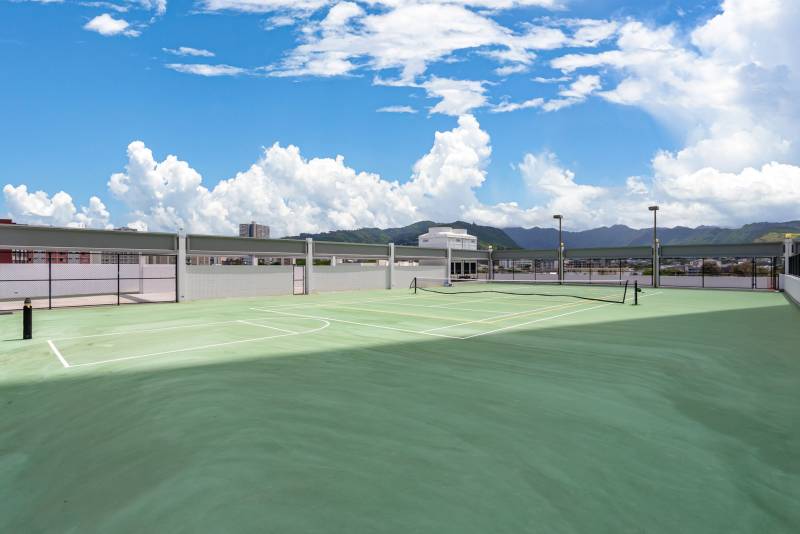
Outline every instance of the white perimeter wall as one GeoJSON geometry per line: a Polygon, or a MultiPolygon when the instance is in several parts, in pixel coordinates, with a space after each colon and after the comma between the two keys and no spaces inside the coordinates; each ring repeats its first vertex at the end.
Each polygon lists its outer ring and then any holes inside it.
{"type": "Polygon", "coordinates": [[[782,288],[789,297],[793,300],[800,306],[800,277],[789,275],[781,275],[782,283],[782,288]]]}
{"type": "Polygon", "coordinates": [[[214,298],[261,296],[293,294],[293,266],[252,266],[248,265],[232,266],[216,265],[214,266],[187,266],[186,271],[185,300],[192,300],[214,298]]]}
{"type": "MultiPolygon", "coordinates": [[[[83,295],[96,295],[117,292],[117,264],[52,264],[52,297],[83,295]]],[[[0,299],[24,297],[41,298],[48,296],[48,264],[0,264],[0,299]]],[[[175,265],[124,264],[120,266],[120,291],[124,293],[167,293],[175,291],[175,265]],[[140,280],[140,278],[163,278],[168,279],[140,280]],[[135,278],[135,280],[127,280],[123,278],[135,278]]]]}
{"type": "Polygon", "coordinates": [[[443,264],[440,266],[395,266],[394,271],[394,279],[393,288],[408,288],[414,277],[427,278],[436,278],[441,279],[446,277],[445,265],[443,264]]]}
{"type": "Polygon", "coordinates": [[[386,289],[387,285],[388,267],[377,265],[364,266],[357,264],[341,264],[334,266],[313,266],[313,291],[317,292],[371,289],[386,289]]]}

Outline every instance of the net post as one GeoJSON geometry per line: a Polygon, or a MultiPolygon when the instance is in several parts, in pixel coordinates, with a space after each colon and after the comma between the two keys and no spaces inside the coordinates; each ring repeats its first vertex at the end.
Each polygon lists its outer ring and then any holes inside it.
{"type": "Polygon", "coordinates": [[[414,294],[417,294],[417,277],[414,277],[413,282],[414,294]]]}
{"type": "Polygon", "coordinates": [[[634,280],[634,305],[638,305],[638,292],[639,294],[638,280],[634,280]]]}
{"type": "Polygon", "coordinates": [[[32,339],[32,303],[30,298],[25,298],[23,308],[23,339],[26,340],[32,339]]]}

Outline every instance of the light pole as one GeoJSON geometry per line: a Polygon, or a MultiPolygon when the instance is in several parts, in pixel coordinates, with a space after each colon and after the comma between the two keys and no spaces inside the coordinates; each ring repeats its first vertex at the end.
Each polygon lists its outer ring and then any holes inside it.
{"type": "Polygon", "coordinates": [[[559,227],[558,234],[558,277],[559,281],[563,280],[563,250],[562,229],[562,225],[563,215],[557,214],[552,217],[558,220],[559,227]]]}
{"type": "Polygon", "coordinates": [[[660,268],[658,259],[659,259],[657,231],[657,213],[659,209],[658,205],[648,206],[648,210],[653,212],[653,249],[652,270],[652,283],[653,287],[658,287],[659,283],[659,274],[660,268]]]}

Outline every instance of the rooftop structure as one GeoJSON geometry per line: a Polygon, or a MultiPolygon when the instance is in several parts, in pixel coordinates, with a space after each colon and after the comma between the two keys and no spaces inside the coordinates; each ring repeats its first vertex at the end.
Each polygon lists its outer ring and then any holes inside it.
{"type": "Polygon", "coordinates": [[[420,235],[418,239],[418,243],[420,247],[433,248],[444,248],[470,250],[477,250],[477,237],[468,234],[466,229],[456,229],[449,227],[430,227],[427,233],[420,235]]]}

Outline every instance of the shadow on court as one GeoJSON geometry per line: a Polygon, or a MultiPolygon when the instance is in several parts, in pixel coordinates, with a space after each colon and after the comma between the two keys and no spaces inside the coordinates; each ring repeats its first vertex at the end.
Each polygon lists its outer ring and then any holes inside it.
{"type": "Polygon", "coordinates": [[[0,532],[368,532],[495,533],[546,532],[797,532],[800,527],[800,373],[798,313],[782,305],[760,308],[522,330],[467,341],[409,338],[408,342],[347,348],[232,361],[220,350],[218,363],[142,370],[116,366],[30,383],[1,386],[0,400],[0,532]]]}

